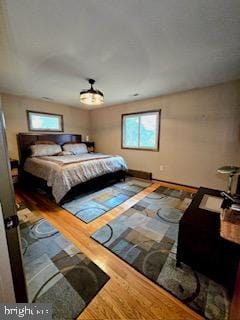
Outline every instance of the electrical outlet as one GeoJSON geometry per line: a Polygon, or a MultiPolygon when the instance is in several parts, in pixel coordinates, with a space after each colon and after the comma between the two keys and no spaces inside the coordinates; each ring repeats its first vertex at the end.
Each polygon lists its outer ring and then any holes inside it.
{"type": "Polygon", "coordinates": [[[160,165],[160,171],[164,171],[164,166],[162,165],[160,165]]]}

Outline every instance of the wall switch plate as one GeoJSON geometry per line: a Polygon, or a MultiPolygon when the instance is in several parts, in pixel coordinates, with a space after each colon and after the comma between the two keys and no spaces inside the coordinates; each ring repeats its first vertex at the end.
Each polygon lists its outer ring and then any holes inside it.
{"type": "Polygon", "coordinates": [[[160,171],[164,171],[164,166],[162,165],[160,165],[160,171]]]}

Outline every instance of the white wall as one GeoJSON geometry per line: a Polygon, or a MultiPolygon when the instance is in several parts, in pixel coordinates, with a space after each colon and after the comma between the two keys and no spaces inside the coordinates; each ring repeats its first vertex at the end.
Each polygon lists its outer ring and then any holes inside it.
{"type": "Polygon", "coordinates": [[[163,96],[105,108],[91,110],[91,135],[96,144],[97,150],[105,153],[120,154],[126,158],[129,168],[152,172],[154,178],[195,186],[205,186],[215,188],[226,188],[226,178],[216,172],[217,168],[224,165],[240,165],[240,80],[220,85],[163,96]],[[121,149],[121,114],[147,110],[162,109],[160,140],[160,152],[121,149]],[[164,165],[164,171],[160,172],[160,165],[164,165]]]}
{"type": "Polygon", "coordinates": [[[129,168],[152,172],[154,178],[195,186],[205,186],[215,188],[226,188],[226,177],[216,173],[217,168],[224,165],[240,165],[240,81],[234,81],[220,85],[163,96],[151,99],[141,100],[131,103],[102,108],[89,111],[54,103],[11,95],[3,94],[2,99],[5,114],[10,157],[17,158],[17,152],[16,133],[28,131],[26,109],[64,114],[64,125],[66,133],[81,133],[84,138],[87,134],[96,144],[96,150],[102,152],[123,155],[128,162],[129,168]],[[161,120],[160,145],[159,152],[128,150],[121,149],[121,114],[147,110],[162,109],[161,120]],[[160,171],[160,165],[164,165],[164,171],[160,171]]]}
{"type": "Polygon", "coordinates": [[[28,132],[27,119],[26,110],[33,110],[43,112],[62,114],[64,119],[64,132],[69,133],[82,134],[84,140],[85,136],[89,134],[89,113],[87,110],[83,110],[73,107],[69,106],[40,100],[5,94],[2,94],[2,103],[5,116],[7,137],[10,156],[13,158],[18,158],[17,142],[16,138],[16,134],[20,132],[28,132]]]}

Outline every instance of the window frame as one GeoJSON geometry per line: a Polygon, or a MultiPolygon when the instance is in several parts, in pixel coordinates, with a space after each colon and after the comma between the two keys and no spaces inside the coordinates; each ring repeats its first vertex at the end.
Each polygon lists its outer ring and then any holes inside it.
{"type": "Polygon", "coordinates": [[[39,111],[31,110],[26,110],[27,116],[28,129],[29,131],[42,132],[64,132],[64,128],[63,115],[59,114],[43,112],[39,111]],[[31,114],[42,115],[56,116],[57,117],[60,119],[60,130],[54,129],[36,129],[32,127],[31,122],[31,114]]]}
{"type": "MultiPolygon", "coordinates": [[[[161,109],[158,109],[154,110],[142,111],[131,113],[126,113],[121,115],[121,149],[131,150],[150,151],[155,152],[159,152],[160,142],[160,133],[161,115],[161,109]],[[124,117],[129,116],[136,115],[134,116],[140,115],[140,116],[144,114],[151,114],[153,113],[158,113],[159,122],[158,124],[157,141],[157,145],[155,149],[151,148],[133,147],[126,147],[123,145],[124,137],[123,138],[124,130],[124,117]]],[[[139,135],[138,139],[140,139],[140,135],[139,135]]],[[[138,133],[140,134],[140,132],[138,133]]]]}

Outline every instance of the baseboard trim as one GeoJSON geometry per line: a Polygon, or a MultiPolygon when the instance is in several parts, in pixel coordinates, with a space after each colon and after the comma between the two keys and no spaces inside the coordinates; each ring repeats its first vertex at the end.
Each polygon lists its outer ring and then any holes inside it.
{"type": "Polygon", "coordinates": [[[163,180],[157,179],[153,177],[152,180],[155,180],[160,182],[167,183],[179,186],[187,187],[190,188],[199,189],[199,187],[193,186],[188,185],[175,182],[163,180]]]}
{"type": "Polygon", "coordinates": [[[151,180],[152,180],[152,173],[150,172],[146,172],[137,170],[129,169],[127,174],[130,176],[131,176],[142,179],[151,180]]]}

